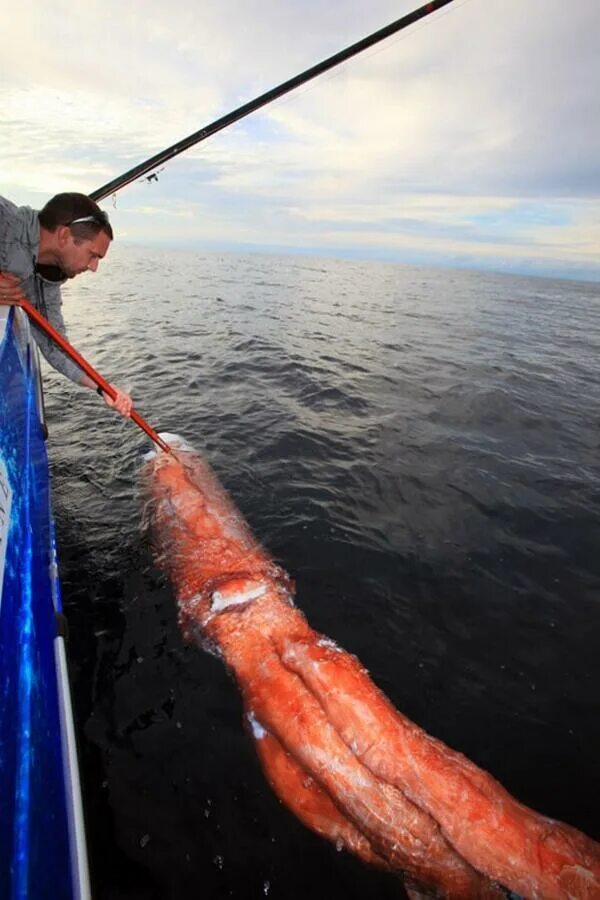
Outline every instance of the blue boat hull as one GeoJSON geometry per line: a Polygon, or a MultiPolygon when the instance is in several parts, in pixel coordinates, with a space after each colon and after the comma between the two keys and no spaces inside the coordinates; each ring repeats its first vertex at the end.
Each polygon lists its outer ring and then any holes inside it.
{"type": "Polygon", "coordinates": [[[2,310],[0,326],[0,897],[15,900],[42,898],[58,900],[89,896],[86,853],[83,837],[80,793],[63,640],[57,627],[61,612],[60,591],[57,571],[48,464],[40,413],[37,355],[26,319],[20,310],[2,310]]]}

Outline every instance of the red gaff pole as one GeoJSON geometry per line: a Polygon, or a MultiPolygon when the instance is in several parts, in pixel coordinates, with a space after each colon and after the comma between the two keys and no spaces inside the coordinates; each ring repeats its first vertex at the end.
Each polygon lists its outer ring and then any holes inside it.
{"type": "MultiPolygon", "coordinates": [[[[45,332],[95,383],[98,387],[112,399],[116,399],[117,392],[78,352],[36,309],[32,304],[23,297],[17,302],[33,322],[45,332]]],[[[171,448],[133,408],[129,417],[144,431],[159,448],[168,453],[172,452],[171,448]]]]}

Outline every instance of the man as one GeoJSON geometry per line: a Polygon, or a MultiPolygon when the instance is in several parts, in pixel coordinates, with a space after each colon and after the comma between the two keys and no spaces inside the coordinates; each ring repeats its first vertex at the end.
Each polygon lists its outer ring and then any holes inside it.
{"type": "MultiPolygon", "coordinates": [[[[16,304],[22,294],[44,315],[57,330],[67,335],[61,311],[60,286],[67,280],[89,270],[95,272],[108,250],[113,236],[113,231],[106,214],[88,196],[78,193],[61,193],[52,198],[39,213],[28,207],[19,207],[0,196],[0,305],[16,304]]],[[[95,390],[96,385],[75,363],[42,332],[34,325],[33,333],[42,353],[51,366],[76,383],[95,390]]],[[[106,404],[125,416],[129,416],[132,405],[131,398],[113,385],[117,395],[114,401],[103,393],[106,404]]]]}

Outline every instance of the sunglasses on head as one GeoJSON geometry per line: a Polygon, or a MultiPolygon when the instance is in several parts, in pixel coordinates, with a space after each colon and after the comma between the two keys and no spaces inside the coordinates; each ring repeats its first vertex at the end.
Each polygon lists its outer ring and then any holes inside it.
{"type": "Polygon", "coordinates": [[[77,218],[65,224],[69,227],[76,224],[93,223],[101,227],[108,225],[108,218],[105,213],[101,212],[100,213],[77,218]]]}

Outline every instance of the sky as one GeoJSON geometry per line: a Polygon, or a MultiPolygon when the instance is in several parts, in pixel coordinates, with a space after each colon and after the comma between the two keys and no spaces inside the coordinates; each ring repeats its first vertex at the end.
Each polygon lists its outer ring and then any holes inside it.
{"type": "MultiPolygon", "coordinates": [[[[600,280],[600,3],[596,0],[455,0],[449,6],[215,136],[168,163],[156,182],[139,181],[103,202],[121,241],[214,249],[308,254],[600,280]]],[[[38,209],[52,194],[65,190],[90,192],[139,162],[304,69],[414,9],[420,0],[339,0],[329,5],[317,0],[169,0],[88,0],[80,4],[23,0],[16,12],[6,3],[0,13],[3,50],[0,62],[0,195],[38,209]]]]}

